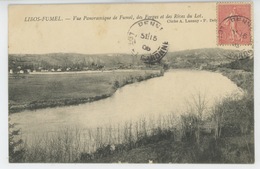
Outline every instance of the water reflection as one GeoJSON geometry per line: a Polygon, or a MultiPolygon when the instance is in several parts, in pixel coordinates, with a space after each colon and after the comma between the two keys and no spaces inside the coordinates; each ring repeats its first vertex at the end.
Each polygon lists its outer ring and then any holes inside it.
{"type": "Polygon", "coordinates": [[[76,126],[80,128],[94,128],[101,125],[116,124],[131,120],[135,121],[143,117],[155,117],[159,115],[166,115],[170,113],[174,113],[178,115],[186,111],[190,104],[193,104],[198,94],[202,96],[207,102],[207,108],[211,107],[215,101],[227,96],[234,95],[234,94],[241,95],[242,91],[232,81],[218,73],[203,71],[179,70],[175,70],[168,72],[162,77],[151,79],[146,81],[125,86],[117,91],[112,97],[91,103],[81,104],[83,105],[54,108],[49,108],[33,111],[26,111],[10,115],[13,122],[18,123],[17,127],[21,128],[24,134],[35,133],[33,132],[41,133],[54,131],[65,126],[76,126]]]}

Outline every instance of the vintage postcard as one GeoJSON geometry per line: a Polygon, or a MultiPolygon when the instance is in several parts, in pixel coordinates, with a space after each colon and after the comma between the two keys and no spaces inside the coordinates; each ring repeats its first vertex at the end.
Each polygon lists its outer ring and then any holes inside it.
{"type": "Polygon", "coordinates": [[[190,3],[145,3],[109,4],[8,5],[8,39],[9,133],[9,163],[15,163],[250,163],[255,162],[254,126],[254,55],[253,4],[249,2],[228,2],[190,3]]]}

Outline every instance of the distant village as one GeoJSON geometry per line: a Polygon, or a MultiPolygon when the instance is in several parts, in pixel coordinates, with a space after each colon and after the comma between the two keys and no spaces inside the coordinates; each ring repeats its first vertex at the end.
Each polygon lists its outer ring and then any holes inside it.
{"type": "MultiPolygon", "coordinates": [[[[47,68],[40,66],[36,68],[28,68],[28,66],[13,66],[10,68],[9,66],[9,74],[31,74],[40,72],[44,73],[51,72],[67,72],[84,71],[100,71],[107,70],[126,69],[134,69],[144,67],[142,66],[134,66],[130,64],[131,65],[124,65],[123,63],[119,63],[114,67],[109,67],[109,68],[103,65],[94,64],[94,63],[89,66],[81,66],[63,67],[58,67],[58,66],[50,68],[47,68]]],[[[29,66],[32,67],[34,66],[29,66]]]]}
{"type": "Polygon", "coordinates": [[[20,66],[18,66],[16,70],[12,69],[9,69],[9,73],[12,74],[28,74],[38,72],[60,72],[69,71],[73,70],[69,67],[65,69],[61,68],[54,69],[56,68],[49,69],[45,69],[41,67],[31,70],[33,69],[24,69],[20,66]]]}

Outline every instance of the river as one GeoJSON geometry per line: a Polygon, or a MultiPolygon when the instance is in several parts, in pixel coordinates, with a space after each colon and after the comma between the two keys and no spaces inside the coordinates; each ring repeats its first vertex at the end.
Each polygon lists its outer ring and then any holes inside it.
{"type": "Polygon", "coordinates": [[[231,95],[242,95],[243,91],[227,78],[221,74],[207,71],[187,70],[171,70],[161,77],[155,78],[145,81],[124,86],[123,88],[118,89],[112,97],[90,103],[83,104],[76,106],[72,106],[41,109],[32,111],[28,110],[10,115],[11,121],[17,124],[17,128],[21,128],[23,135],[35,133],[39,134],[47,132],[53,132],[65,126],[76,126],[83,129],[86,128],[93,128],[110,124],[116,124],[131,120],[136,120],[145,117],[162,115],[172,113],[178,115],[187,111],[188,107],[193,104],[199,95],[204,98],[207,104],[207,110],[209,110],[216,101],[231,95]]]}

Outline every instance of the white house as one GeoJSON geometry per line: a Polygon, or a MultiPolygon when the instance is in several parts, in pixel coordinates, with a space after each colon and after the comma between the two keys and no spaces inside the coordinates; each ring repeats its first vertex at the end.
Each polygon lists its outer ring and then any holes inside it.
{"type": "Polygon", "coordinates": [[[11,68],[9,72],[11,74],[13,74],[13,70],[11,68]]]}

